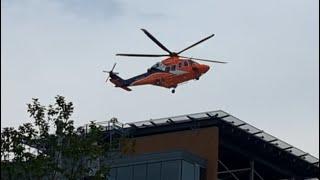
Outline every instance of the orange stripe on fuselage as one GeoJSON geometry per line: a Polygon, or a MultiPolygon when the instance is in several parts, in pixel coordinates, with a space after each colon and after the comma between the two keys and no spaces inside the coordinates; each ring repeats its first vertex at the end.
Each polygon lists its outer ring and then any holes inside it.
{"type": "Polygon", "coordinates": [[[195,77],[194,73],[190,73],[188,72],[184,74],[177,75],[170,73],[164,72],[160,72],[158,73],[154,73],[146,77],[136,81],[131,84],[130,86],[147,85],[147,84],[160,86],[162,87],[169,88],[173,88],[177,86],[180,83],[191,80],[191,79],[195,79],[195,77]]]}
{"type": "Polygon", "coordinates": [[[162,87],[171,88],[175,88],[178,84],[194,79],[198,78],[208,70],[207,66],[204,67],[204,66],[198,63],[194,62],[190,66],[190,62],[186,67],[184,62],[189,59],[184,59],[182,60],[177,57],[170,57],[170,58],[163,60],[162,63],[167,66],[169,66],[176,65],[176,69],[175,67],[177,73],[174,72],[176,71],[166,72],[159,72],[153,73],[130,84],[130,86],[147,85],[147,84],[160,86],[162,87]]]}
{"type": "Polygon", "coordinates": [[[172,76],[172,74],[165,72],[158,72],[156,73],[150,74],[150,75],[146,77],[136,81],[131,84],[130,86],[135,86],[140,85],[151,84],[153,85],[165,78],[170,77],[168,76],[172,76]]]}

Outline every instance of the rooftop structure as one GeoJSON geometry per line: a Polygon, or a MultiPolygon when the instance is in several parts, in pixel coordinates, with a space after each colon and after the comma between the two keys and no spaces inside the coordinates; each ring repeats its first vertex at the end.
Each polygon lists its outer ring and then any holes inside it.
{"type": "MultiPolygon", "coordinates": [[[[165,118],[134,122],[121,125],[122,131],[134,138],[144,138],[148,137],[152,138],[158,135],[180,132],[191,132],[215,126],[218,130],[218,149],[212,149],[212,152],[217,151],[218,157],[217,162],[218,166],[216,175],[218,179],[249,179],[247,177],[261,179],[296,179],[319,178],[319,159],[271,135],[266,132],[247,123],[221,110],[213,111],[177,116],[165,118]]],[[[151,143],[149,146],[153,146],[151,143]]]]}

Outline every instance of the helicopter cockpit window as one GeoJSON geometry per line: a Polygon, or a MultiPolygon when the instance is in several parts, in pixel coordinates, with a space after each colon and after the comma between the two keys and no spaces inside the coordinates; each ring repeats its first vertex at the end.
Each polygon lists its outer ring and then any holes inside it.
{"type": "Polygon", "coordinates": [[[162,70],[162,72],[165,68],[163,64],[158,62],[159,63],[154,64],[152,67],[152,69],[155,69],[162,70]]]}
{"type": "Polygon", "coordinates": [[[195,63],[194,61],[190,60],[188,60],[189,64],[191,65],[195,63]]]}
{"type": "Polygon", "coordinates": [[[151,67],[153,68],[157,68],[161,65],[158,63],[156,63],[156,64],[151,67]]]}

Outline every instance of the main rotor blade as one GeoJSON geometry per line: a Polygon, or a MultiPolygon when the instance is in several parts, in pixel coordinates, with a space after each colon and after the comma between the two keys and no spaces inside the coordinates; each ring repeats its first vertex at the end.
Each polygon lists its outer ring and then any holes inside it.
{"type": "Polygon", "coordinates": [[[179,56],[179,57],[192,59],[195,60],[208,62],[217,63],[226,63],[228,62],[219,61],[204,59],[196,58],[183,56],[179,56]]]}
{"type": "Polygon", "coordinates": [[[170,54],[171,54],[173,53],[169,50],[162,44],[153,36],[146,30],[145,29],[141,29],[147,36],[161,48],[165,51],[169,53],[170,54]]]}
{"type": "Polygon", "coordinates": [[[116,56],[123,56],[138,57],[160,57],[169,56],[171,55],[159,54],[116,54],[116,56]]]}
{"type": "Polygon", "coordinates": [[[179,54],[197,45],[205,41],[214,36],[214,34],[211,35],[199,41],[184,49],[177,53],[178,54],[179,54]]]}
{"type": "Polygon", "coordinates": [[[116,65],[116,63],[114,63],[113,67],[112,67],[111,71],[112,73],[116,65]]]}

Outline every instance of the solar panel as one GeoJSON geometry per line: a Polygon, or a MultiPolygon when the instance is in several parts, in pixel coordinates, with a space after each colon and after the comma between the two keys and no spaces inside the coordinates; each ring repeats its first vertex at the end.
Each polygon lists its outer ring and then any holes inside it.
{"type": "Polygon", "coordinates": [[[274,142],[271,143],[277,146],[282,149],[286,149],[287,148],[292,147],[292,146],[285,142],[280,140],[278,140],[274,142]]]}
{"type": "Polygon", "coordinates": [[[244,131],[245,131],[253,136],[257,137],[269,144],[273,145],[277,147],[281,150],[286,151],[308,162],[319,166],[319,159],[299,149],[294,147],[287,143],[247,123],[221,110],[216,110],[218,111],[213,111],[184,115],[165,118],[157,119],[152,119],[144,121],[140,121],[131,123],[127,123],[124,127],[144,128],[151,127],[161,126],[165,125],[176,124],[191,121],[196,121],[207,120],[213,117],[217,118],[222,121],[232,125],[244,131]]]}
{"type": "Polygon", "coordinates": [[[255,128],[255,127],[248,124],[246,124],[244,125],[239,127],[239,128],[244,130],[251,134],[258,133],[256,132],[261,132],[261,130],[257,128],[255,128]]]}
{"type": "Polygon", "coordinates": [[[236,126],[240,125],[241,124],[247,124],[245,122],[231,115],[228,116],[224,118],[223,119],[223,120],[236,126]]]}

